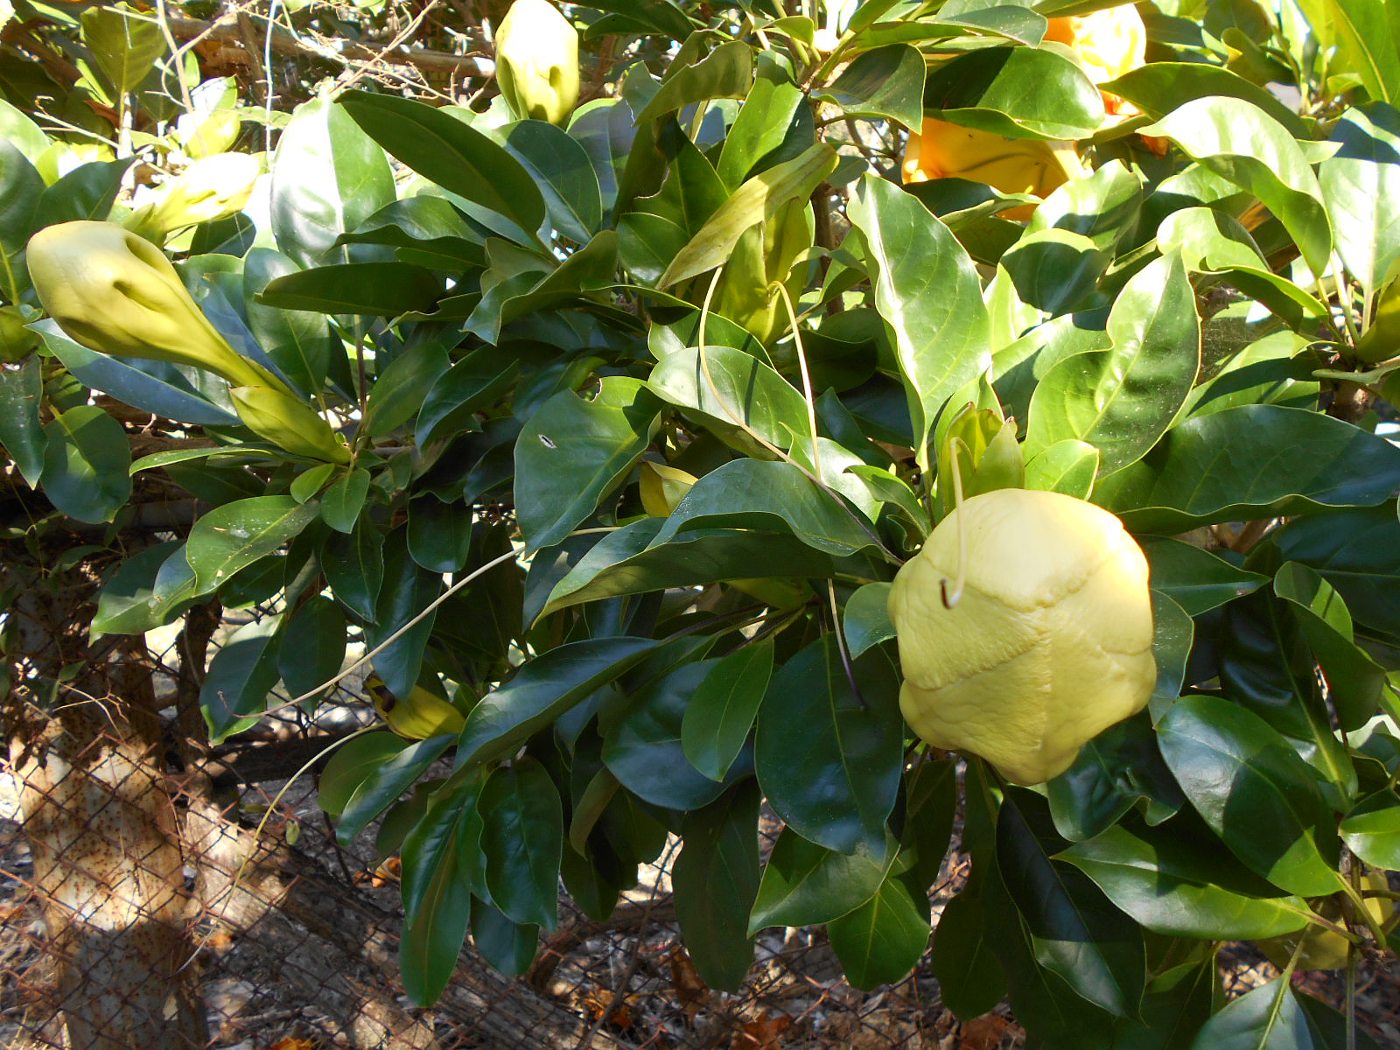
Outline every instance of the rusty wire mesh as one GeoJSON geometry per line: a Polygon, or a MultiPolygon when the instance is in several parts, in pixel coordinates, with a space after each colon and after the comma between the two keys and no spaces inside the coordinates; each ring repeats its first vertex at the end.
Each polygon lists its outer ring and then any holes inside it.
{"type": "MultiPolygon", "coordinates": [[[[317,806],[314,774],[296,781],[227,774],[280,748],[299,764],[335,735],[373,716],[353,684],[315,714],[292,708],[200,768],[183,764],[174,745],[161,754],[133,755],[111,727],[69,750],[64,769],[6,763],[0,799],[0,1045],[18,1048],[125,1044],[84,1041],[65,1029],[75,1012],[100,1022],[109,1010],[114,1031],[144,1009],[155,1037],[142,1050],[196,1046],[294,1050],[339,1046],[413,1048],[505,1047],[966,1047],[979,1050],[1023,1045],[1024,1035],[1006,1010],[960,1025],[942,1006],[927,961],[902,982],[867,994],[851,988],[820,931],[771,929],[759,938],[753,970],[740,993],[715,993],[699,980],[681,944],[668,887],[674,840],[605,924],[592,921],[564,898],[559,929],[546,937],[528,974],[510,980],[490,970],[468,947],[444,998],[430,1010],[414,1009],[403,994],[395,962],[401,917],[395,858],[376,858],[370,834],[341,849],[317,806]],[[147,976],[132,980],[130,948],[114,928],[149,922],[162,932],[147,976]],[[181,1008],[199,1013],[192,1023],[176,1024],[181,1008]],[[101,761],[86,764],[73,756],[100,754],[101,761]]],[[[1242,948],[1227,958],[1226,989],[1240,995],[1277,972],[1242,948]]],[[[1383,1040],[1400,1038],[1387,1011],[1395,978],[1380,976],[1391,992],[1362,1005],[1364,1026],[1383,1040]]],[[[935,916],[962,884],[967,862],[953,852],[932,892],[935,916]]],[[[152,663],[159,697],[169,693],[179,663],[172,644],[152,663]]],[[[1308,990],[1340,1006],[1338,982],[1313,974],[1308,990]]],[[[765,853],[780,828],[776,820],[764,818],[765,853]]],[[[228,617],[215,642],[249,614],[228,617]]],[[[178,713],[165,709],[167,734],[178,713]]]]}

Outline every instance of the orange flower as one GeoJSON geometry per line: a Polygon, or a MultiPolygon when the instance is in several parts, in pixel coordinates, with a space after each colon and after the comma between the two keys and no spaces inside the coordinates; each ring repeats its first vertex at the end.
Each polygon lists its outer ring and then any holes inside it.
{"type": "MultiPolygon", "coordinates": [[[[1146,29],[1133,4],[1125,4],[1079,16],[1050,18],[1044,40],[1061,43],[1071,49],[1084,72],[1096,86],[1118,78],[1143,65],[1145,60],[1146,29]]],[[[1140,112],[1131,103],[1107,92],[1101,92],[1107,114],[1122,119],[1140,112]]]]}
{"type": "MultiPolygon", "coordinates": [[[[958,177],[985,184],[1003,193],[1027,193],[1043,197],[1067,181],[1077,164],[1069,143],[1011,138],[954,124],[933,118],[925,118],[921,135],[911,135],[902,169],[905,184],[949,177],[958,177]]],[[[1002,213],[1005,218],[1027,219],[1036,205],[1027,204],[1002,213]]]]}

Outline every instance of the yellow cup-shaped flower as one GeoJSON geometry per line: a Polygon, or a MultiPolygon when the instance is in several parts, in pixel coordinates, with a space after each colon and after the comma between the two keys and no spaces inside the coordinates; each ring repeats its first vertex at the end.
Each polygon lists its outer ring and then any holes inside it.
{"type": "Polygon", "coordinates": [[[559,125],[565,124],[579,97],[578,32],[549,0],[515,0],[496,31],[496,79],[502,95],[516,117],[542,120],[559,125]]]}
{"type": "Polygon", "coordinates": [[[1002,489],[969,498],[938,525],[918,554],[901,568],[891,588],[887,610],[896,630],[903,677],[899,706],[913,731],[934,747],[967,751],[991,762],[1007,779],[1020,784],[1039,784],[1067,770],[1087,740],[1146,706],[1155,683],[1152,609],[1146,557],[1113,514],[1084,501],[1054,492],[1002,489]],[[951,609],[944,606],[942,580],[953,590],[962,576],[962,594],[951,609]],[[965,550],[960,550],[959,519],[964,532],[965,550]]]}
{"type": "Polygon", "coordinates": [[[160,239],[171,232],[185,227],[226,218],[236,214],[249,202],[262,166],[256,158],[242,153],[222,153],[196,161],[163,187],[159,198],[136,210],[123,225],[152,239],[160,239]]]}
{"type": "MultiPolygon", "coordinates": [[[[1004,193],[1025,193],[1043,197],[1067,181],[1078,165],[1069,143],[1010,138],[932,118],[925,118],[921,134],[910,136],[902,171],[905,184],[941,178],[957,177],[985,184],[1004,193]]],[[[1002,213],[1006,218],[1025,219],[1034,211],[1034,205],[1026,205],[1002,213]]]]}
{"type": "MultiPolygon", "coordinates": [[[[1145,59],[1146,29],[1135,7],[1130,3],[1078,16],[1051,18],[1044,39],[1063,44],[1070,48],[1089,79],[1097,86],[1115,79],[1143,65],[1145,59]]],[[[1127,116],[1138,111],[1132,105],[1114,95],[1103,92],[1105,106],[1109,115],[1127,116]]]]}
{"type": "Polygon", "coordinates": [[[165,253],[144,238],[114,223],[83,220],[53,225],[32,236],[27,246],[27,263],[33,285],[43,307],[69,337],[92,350],[112,355],[155,359],[208,370],[236,385],[281,386],[264,368],[236,353],[197,307],[165,253]]]}

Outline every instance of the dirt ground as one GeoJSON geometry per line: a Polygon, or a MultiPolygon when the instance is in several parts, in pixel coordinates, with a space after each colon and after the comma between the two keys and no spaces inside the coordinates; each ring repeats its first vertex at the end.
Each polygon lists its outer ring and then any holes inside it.
{"type": "MultiPolygon", "coordinates": [[[[842,981],[839,965],[820,933],[774,930],[760,937],[755,965],[743,990],[733,995],[712,993],[698,980],[679,942],[669,895],[668,850],[605,927],[591,922],[564,900],[559,931],[550,936],[529,975],[513,980],[483,978],[467,959],[458,975],[470,995],[450,996],[430,1011],[409,1011],[443,1048],[572,1046],[732,1048],[736,1049],[918,1047],[1000,1050],[1023,1046],[1024,1034],[1005,1008],[960,1025],[943,1006],[926,962],[907,980],[866,995],[842,981]]],[[[334,1016],[289,994],[288,974],[265,962],[250,965],[237,936],[207,930],[199,963],[213,1046],[238,1050],[301,1050],[360,1045],[334,1016]]],[[[52,987],[38,902],[28,888],[28,849],[11,812],[0,811],[0,1046],[20,1048],[63,1046],[51,999],[52,987]]],[[[375,865],[366,847],[343,851],[334,845],[308,782],[289,791],[268,831],[284,837],[294,825],[296,858],[361,909],[372,909],[392,937],[397,918],[397,885],[394,864],[375,865]]],[[[1364,970],[1357,1000],[1362,1027],[1383,1046],[1400,1046],[1400,973],[1364,970]]],[[[1227,991],[1238,995],[1277,974],[1267,961],[1238,946],[1222,955],[1227,991]]],[[[1300,974],[1298,988],[1341,1007],[1344,989],[1338,974],[1300,974]]],[[[962,866],[954,856],[933,892],[935,916],[961,884],[962,866]]],[[[245,796],[245,813],[255,819],[278,784],[245,796]]],[[[393,980],[392,958],[379,961],[388,980],[393,980]]]]}

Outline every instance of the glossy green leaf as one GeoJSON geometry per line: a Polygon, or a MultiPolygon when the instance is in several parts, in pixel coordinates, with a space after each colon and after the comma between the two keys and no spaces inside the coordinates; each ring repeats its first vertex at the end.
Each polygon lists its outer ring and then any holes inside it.
{"type": "Polygon", "coordinates": [[[48,439],[40,419],[39,409],[43,394],[42,361],[38,356],[32,355],[15,368],[0,369],[0,442],[23,478],[32,487],[37,486],[43,471],[45,448],[48,439]]]}
{"type": "MultiPolygon", "coordinates": [[[[1337,252],[1349,273],[1359,282],[1368,295],[1378,290],[1400,257],[1400,112],[1384,104],[1348,109],[1332,127],[1328,140],[1341,144],[1338,153],[1320,164],[1319,183],[1336,233],[1337,252]]],[[[1400,82],[1394,88],[1400,93],[1400,82]]]]}
{"type": "Polygon", "coordinates": [[[503,146],[531,175],[543,198],[550,221],[560,234],[579,243],[587,243],[602,223],[602,200],[597,176],[583,147],[563,130],[543,121],[526,120],[505,128],[503,146]]]}
{"type": "Polygon", "coordinates": [[[702,979],[711,987],[723,991],[737,991],[752,964],[754,946],[747,930],[747,918],[756,898],[760,881],[758,839],[759,795],[755,785],[747,781],[705,808],[686,814],[680,830],[684,846],[671,871],[677,918],[688,953],[702,979]]]}
{"type": "Polygon", "coordinates": [[[401,888],[405,911],[404,927],[400,942],[400,969],[406,991],[414,1003],[429,1005],[441,995],[450,980],[467,933],[472,909],[471,891],[460,864],[461,842],[476,799],[477,786],[473,784],[431,799],[426,812],[404,839],[401,850],[402,864],[401,888]]]}
{"type": "Polygon", "coordinates": [[[1155,825],[1179,810],[1186,800],[1159,754],[1150,718],[1143,713],[1109,728],[1085,744],[1071,768],[1050,781],[1046,790],[1056,831],[1071,842],[1081,842],[1103,833],[1142,801],[1149,819],[1155,825]]]}
{"type": "Polygon", "coordinates": [[[1189,420],[1173,429],[1145,459],[1098,482],[1093,501],[1118,514],[1134,531],[1178,533],[1201,524],[1298,513],[1329,507],[1375,506],[1400,488],[1400,449],[1366,431],[1318,413],[1270,405],[1248,405],[1189,420]],[[1348,470],[1339,471],[1332,465],[1347,462],[1348,470]]]}
{"type": "Polygon", "coordinates": [[[956,123],[1011,137],[1079,140],[1090,136],[1103,121],[1104,107],[1098,91],[1077,64],[1060,53],[1049,49],[1010,47],[980,48],[941,64],[929,75],[924,94],[925,107],[956,123]]]}
{"type": "Polygon", "coordinates": [[[373,658],[372,665],[391,693],[397,696],[407,696],[416,684],[437,613],[424,613],[440,595],[443,585],[441,574],[426,571],[414,562],[408,550],[406,529],[396,529],[388,536],[383,548],[383,584],[376,604],[374,622],[364,630],[369,649],[384,646],[373,658]]]}
{"type": "Polygon", "coordinates": [[[1092,491],[1100,457],[1100,451],[1089,443],[1074,438],[1051,443],[1027,459],[1025,481],[1028,489],[1058,492],[1087,500],[1092,491]]]}
{"type": "Polygon", "coordinates": [[[336,837],[341,846],[349,845],[368,825],[411,787],[455,740],[449,734],[415,742],[384,763],[377,765],[352,793],[337,823],[336,837]]]}
{"type": "Polygon", "coordinates": [[[332,529],[348,535],[354,532],[366,500],[372,479],[368,471],[362,468],[356,467],[344,473],[321,494],[320,516],[332,529]]]}
{"type": "Polygon", "coordinates": [[[922,127],[925,61],[917,49],[906,44],[895,44],[890,46],[860,53],[831,84],[817,91],[817,97],[836,104],[850,117],[887,118],[916,133],[922,127]]]}
{"type": "MultiPolygon", "coordinates": [[[[697,690],[717,664],[711,660],[684,664],[629,695],[627,709],[606,731],[602,755],[604,763],[624,786],[644,801],[668,810],[689,811],[699,809],[719,796],[725,785],[699,772],[687,761],[682,742],[682,720],[697,690]]],[[[747,773],[741,766],[734,766],[729,782],[747,773]]]]}
{"type": "Polygon", "coordinates": [[[408,742],[388,731],[376,731],[350,740],[333,753],[321,771],[317,784],[317,803],[324,811],[333,817],[339,817],[360,785],[376,771],[408,746],[408,742]]]}
{"type": "Polygon", "coordinates": [[[364,220],[396,198],[393,176],[383,151],[356,126],[342,106],[322,97],[300,105],[282,133],[272,162],[271,225],[279,250],[301,266],[312,266],[324,261],[349,261],[347,249],[335,247],[338,237],[358,227],[364,220]]]}
{"type": "Polygon", "coordinates": [[[290,258],[270,249],[256,247],[245,256],[243,272],[243,304],[249,328],[259,344],[280,370],[303,391],[320,391],[327,375],[333,354],[341,351],[330,330],[326,318],[313,312],[278,309],[264,304],[257,298],[272,281],[297,271],[298,267],[290,258]]]}
{"type": "Polygon", "coordinates": [[[1158,228],[1158,248],[1164,252],[1180,251],[1188,271],[1221,276],[1233,286],[1266,306],[1291,327],[1302,330],[1315,325],[1328,312],[1320,301],[1289,279],[1273,272],[1246,228],[1231,216],[1211,208],[1182,208],[1170,215],[1158,228]]]}
{"type": "Polygon", "coordinates": [[[1338,877],[1334,868],[1337,846],[1330,813],[1311,770],[1278,733],[1256,715],[1224,699],[1196,695],[1180,699],[1157,725],[1162,754],[1189,800],[1217,835],[1247,866],[1286,891],[1306,896],[1324,895],[1336,891],[1338,877]]]}
{"type": "Polygon", "coordinates": [[[45,319],[33,327],[43,341],[44,347],[84,384],[137,408],[174,420],[195,424],[221,426],[238,425],[238,417],[226,409],[212,403],[196,391],[179,370],[169,363],[112,357],[89,349],[67,338],[53,319],[45,319]]]}
{"type": "Polygon", "coordinates": [[[946,904],[936,925],[930,962],[932,970],[939,983],[942,1000],[960,1020],[969,1020],[990,1011],[1006,995],[1006,977],[990,942],[991,932],[984,916],[985,901],[968,886],[946,904]]]}
{"type": "Polygon", "coordinates": [[[896,982],[908,974],[918,962],[928,945],[930,930],[927,900],[916,901],[907,887],[899,879],[891,878],[886,880],[872,898],[855,910],[831,922],[828,927],[828,937],[846,976],[853,986],[865,990],[896,982]]]}
{"type": "Polygon", "coordinates": [[[690,347],[668,355],[656,365],[646,383],[654,394],[669,403],[689,410],[703,419],[708,429],[736,448],[763,457],[770,455],[740,427],[740,422],[774,446],[790,450],[795,436],[808,431],[806,403],[800,391],[767,365],[747,353],[726,346],[706,346],[702,363],[700,351],[690,347]]]}
{"type": "Polygon", "coordinates": [[[515,446],[515,490],[517,510],[529,552],[557,543],[596,510],[601,500],[620,484],[651,441],[661,403],[640,381],[621,376],[602,379],[597,397],[586,402],[569,390],[561,391],[537,411],[522,430],[515,446]]]}
{"type": "Polygon", "coordinates": [[[273,616],[247,624],[230,635],[211,661],[200,691],[200,704],[212,743],[216,744],[256,723],[278,678],[278,617],[273,616]]]}
{"type": "Polygon", "coordinates": [[[1154,124],[1139,130],[1142,134],[1168,137],[1192,159],[1257,197],[1287,229],[1314,273],[1324,273],[1333,247],[1333,235],[1318,181],[1301,149],[1286,129],[1257,106],[1238,98],[1212,96],[1188,101],[1154,124]]]}
{"type": "MultiPolygon", "coordinates": [[[[16,142],[0,133],[0,290],[11,303],[16,303],[31,284],[23,255],[28,241],[37,226],[35,215],[36,205],[45,188],[42,178],[16,142]]],[[[4,115],[0,114],[0,126],[4,115]]]]}
{"type": "Polygon", "coordinates": [[[1295,138],[1309,138],[1308,128],[1298,114],[1274,97],[1268,90],[1221,66],[1198,62],[1152,61],[1102,85],[1103,90],[1115,94],[1154,116],[1163,116],[1188,101],[1211,96],[1231,96],[1253,104],[1283,126],[1295,138]]]}
{"type": "Polygon", "coordinates": [[[1387,671],[1355,643],[1352,618],[1342,598],[1331,585],[1312,568],[1296,562],[1286,562],[1276,573],[1273,591],[1291,605],[1311,649],[1321,667],[1342,728],[1349,731],[1360,728],[1374,715],[1387,686],[1387,671]]]}
{"type": "Polygon", "coordinates": [[[1384,789],[1362,800],[1346,816],[1339,827],[1345,845],[1366,863],[1374,867],[1400,871],[1400,796],[1392,789],[1384,789]]]}
{"type": "Polygon", "coordinates": [[[571,642],[546,652],[523,665],[512,678],[485,696],[470,713],[457,745],[456,771],[470,770],[514,752],[522,743],[601,687],[610,682],[651,653],[658,643],[646,638],[614,637],[571,642]]]}
{"type": "Polygon", "coordinates": [[[1393,504],[1297,518],[1269,537],[1283,560],[1302,562],[1316,570],[1341,594],[1353,616],[1360,622],[1400,637],[1400,567],[1393,554],[1400,544],[1400,524],[1393,504]]]}
{"type": "Polygon", "coordinates": [[[286,311],[315,311],[320,313],[389,316],[430,309],[444,291],[439,275],[424,267],[401,262],[362,262],[330,265],[290,273],[267,282],[256,302],[286,311]]]}
{"type": "Polygon", "coordinates": [[[46,496],[60,511],[81,522],[96,523],[110,521],[131,496],[132,482],[128,471],[131,460],[128,439],[120,423],[100,407],[79,405],[56,415],[44,427],[43,467],[40,484],[46,496]]]}
{"type": "Polygon", "coordinates": [[[377,615],[376,608],[384,576],[383,535],[368,519],[361,519],[348,534],[327,535],[321,554],[322,566],[334,596],[362,621],[373,622],[377,615]]]}
{"type": "Polygon", "coordinates": [[[870,583],[859,588],[847,602],[844,608],[842,620],[848,648],[853,658],[858,657],[872,647],[895,637],[894,627],[887,608],[890,583],[870,583]]]}
{"type": "Polygon", "coordinates": [[[448,354],[436,344],[409,348],[393,359],[379,374],[369,393],[362,426],[374,437],[383,437],[410,420],[422,407],[428,392],[449,368],[448,354]]]}
{"type": "Polygon", "coordinates": [[[272,495],[240,500],[216,508],[199,518],[190,531],[187,556],[201,593],[211,593],[241,569],[278,550],[314,520],[318,514],[315,506],[299,504],[292,497],[272,495]]]}
{"type": "Polygon", "coordinates": [[[914,427],[916,449],[921,449],[939,411],[949,398],[989,367],[987,313],[982,301],[981,283],[969,257],[950,231],[916,199],[887,181],[870,176],[863,180],[850,206],[851,222],[862,234],[873,273],[876,305],[891,331],[899,366],[905,380],[914,427]]]}
{"type": "Polygon", "coordinates": [[[1036,826],[1049,821],[1044,801],[1028,791],[1009,791],[998,813],[996,840],[997,867],[1004,884],[1029,928],[1036,960],[1068,983],[1078,995],[1121,1018],[1137,1014],[1145,978],[1145,952],[1140,931],[1077,869],[1053,862],[1047,851],[1059,845],[1052,832],[1036,826]]]}
{"type": "Polygon", "coordinates": [[[1162,537],[1147,537],[1140,542],[1149,561],[1151,588],[1168,596],[1193,617],[1254,591],[1267,582],[1267,577],[1247,571],[1200,547],[1178,540],[1162,537]]]}
{"type": "Polygon", "coordinates": [[[827,636],[791,657],[773,676],[757,718],[755,758],[758,779],[771,806],[785,822],[805,838],[837,851],[850,852],[863,843],[877,843],[884,837],[884,823],[894,805],[900,783],[903,729],[897,706],[897,678],[886,654],[876,649],[854,661],[852,670],[860,695],[854,695],[834,641],[827,636]],[[801,733],[801,747],[794,742],[801,733]]]}
{"type": "Polygon", "coordinates": [[[354,90],[340,97],[340,104],[361,128],[398,160],[441,187],[514,222],[525,236],[532,236],[546,217],[545,201],[527,169],[506,150],[450,112],[409,99],[354,90]]]}
{"type": "Polygon", "coordinates": [[[519,372],[520,363],[492,347],[482,347],[468,354],[437,378],[423,399],[416,421],[416,442],[420,445],[428,444],[437,437],[453,435],[454,431],[475,429],[476,414],[505,392],[519,372]]]}
{"type": "Polygon", "coordinates": [[[819,141],[797,157],[774,166],[750,178],[734,192],[675,257],[657,282],[659,288],[667,288],[676,283],[701,274],[725,263],[744,232],[752,226],[771,217],[789,202],[806,198],[836,168],[837,156],[831,145],[819,141]]]}
{"type": "Polygon", "coordinates": [[[1031,400],[1027,444],[1033,452],[1065,440],[1082,440],[1100,449],[1100,473],[1111,474],[1141,458],[1166,430],[1192,387],[1200,362],[1200,330],[1194,294],[1179,256],[1167,256],[1154,261],[1134,275],[1116,299],[1107,324],[1112,346],[1108,351],[1075,355],[1060,362],[1043,378],[1031,400]]]}
{"type": "Polygon", "coordinates": [[[853,853],[838,853],[808,841],[788,827],[781,832],[765,866],[748,925],[750,935],[771,926],[806,926],[828,922],[854,911],[877,893],[896,860],[898,848],[891,842],[861,844],[853,853]]]}
{"type": "Polygon", "coordinates": [[[741,98],[746,95],[752,81],[752,51],[748,44],[737,40],[721,44],[694,64],[673,64],[657,92],[636,116],[635,123],[639,126],[695,102],[719,98],[741,98]]]}
{"type": "Polygon", "coordinates": [[[472,905],[471,927],[474,946],[486,961],[499,972],[509,977],[519,977],[525,974],[534,958],[539,942],[539,926],[512,922],[500,909],[487,902],[475,898],[472,905]]]}
{"type": "Polygon", "coordinates": [[[681,729],[681,742],[685,758],[707,778],[717,782],[723,781],[749,734],[772,673],[774,649],[770,642],[743,648],[713,663],[685,706],[681,729]]]}
{"type": "Polygon", "coordinates": [[[346,646],[346,618],[340,606],[326,596],[316,595],[292,613],[285,626],[278,663],[280,677],[291,695],[298,696],[311,692],[339,673],[345,658],[346,646]]]}
{"type": "Polygon", "coordinates": [[[721,527],[738,527],[788,532],[815,550],[839,557],[850,555],[876,542],[871,532],[849,508],[826,490],[818,488],[800,471],[790,463],[741,459],[731,461],[700,478],[675,508],[652,543],[660,545],[693,530],[721,527]]]}
{"type": "Polygon", "coordinates": [[[1321,1050],[1295,994],[1287,981],[1277,979],[1247,993],[1229,1003],[1203,1026],[1190,1045],[1192,1050],[1321,1050]]]}
{"type": "Polygon", "coordinates": [[[730,580],[769,577],[819,577],[829,575],[833,568],[830,557],[789,536],[734,529],[705,529],[683,532],[654,544],[666,521],[649,517],[621,528],[598,542],[554,585],[541,616],[584,602],[606,598],[730,580]]]}
{"type": "Polygon", "coordinates": [[[156,544],[122,560],[103,582],[89,629],[90,637],[94,640],[106,634],[142,634],[160,625],[164,620],[152,606],[157,574],[164,563],[181,545],[173,541],[156,544]]]}
{"type": "Polygon", "coordinates": [[[782,145],[792,126],[804,97],[802,92],[787,79],[786,73],[760,55],[758,60],[759,72],[724,141],[716,169],[723,183],[731,189],[737,188],[759,162],[782,145]]]}
{"type": "Polygon", "coordinates": [[[483,785],[478,807],[482,820],[481,846],[486,858],[486,881],[493,902],[513,921],[552,930],[557,922],[558,879],[563,836],[563,818],[559,795],[544,766],[528,758],[494,771],[483,785]]]}
{"type": "Polygon", "coordinates": [[[1264,939],[1301,929],[1307,922],[1307,906],[1300,896],[1268,895],[1277,892],[1239,865],[1217,842],[1213,844],[1194,823],[1181,832],[1171,823],[1155,829],[1117,825],[1084,842],[1076,843],[1056,856],[1086,872],[1119,908],[1150,930],[1165,934],[1205,939],[1264,939]]]}

